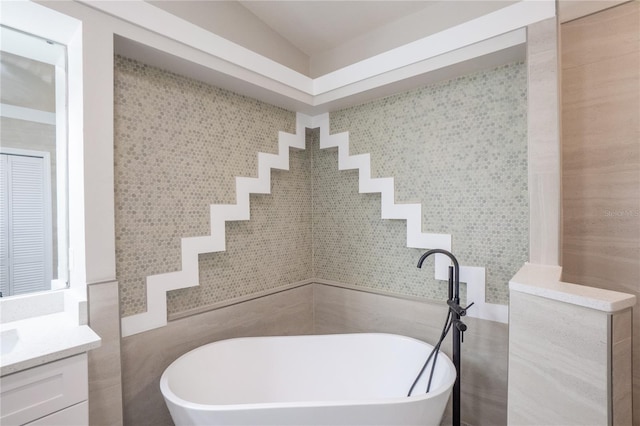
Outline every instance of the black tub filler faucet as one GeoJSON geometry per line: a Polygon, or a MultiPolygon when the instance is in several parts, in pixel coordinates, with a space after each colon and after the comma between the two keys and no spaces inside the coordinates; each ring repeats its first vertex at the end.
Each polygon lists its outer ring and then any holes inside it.
{"type": "Polygon", "coordinates": [[[466,311],[473,303],[466,307],[461,307],[459,294],[460,272],[459,263],[452,253],[443,249],[433,249],[424,253],[420,258],[417,265],[419,269],[427,257],[433,254],[442,254],[448,256],[454,265],[449,267],[448,296],[447,305],[449,306],[450,324],[446,323],[441,340],[445,337],[449,327],[453,327],[452,342],[453,363],[456,369],[456,378],[453,389],[453,401],[452,426],[461,426],[460,410],[461,372],[461,344],[463,340],[463,333],[468,327],[461,321],[461,317],[466,316],[466,311]]]}

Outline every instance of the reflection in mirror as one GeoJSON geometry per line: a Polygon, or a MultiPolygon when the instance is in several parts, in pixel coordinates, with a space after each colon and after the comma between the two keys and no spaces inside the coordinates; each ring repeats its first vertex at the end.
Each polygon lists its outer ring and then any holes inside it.
{"type": "Polygon", "coordinates": [[[6,27],[0,26],[0,44],[0,257],[0,289],[2,297],[66,287],[68,282],[67,243],[66,114],[66,51],[65,46],[6,27]]]}

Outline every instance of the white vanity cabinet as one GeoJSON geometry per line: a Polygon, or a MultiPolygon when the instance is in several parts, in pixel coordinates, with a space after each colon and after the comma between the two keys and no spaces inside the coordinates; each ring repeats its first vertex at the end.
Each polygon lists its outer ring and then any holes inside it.
{"type": "Polygon", "coordinates": [[[0,422],[3,426],[18,425],[59,425],[63,426],[88,425],[88,382],[87,353],[76,355],[0,377],[0,422]]]}
{"type": "Polygon", "coordinates": [[[55,292],[48,292],[43,295],[30,295],[22,300],[19,296],[0,301],[0,336],[0,426],[23,425],[72,426],[88,424],[88,359],[87,352],[100,346],[102,340],[89,326],[79,324],[78,309],[41,315],[35,314],[30,316],[20,315],[34,306],[42,305],[38,298],[46,297],[48,301],[55,292]]]}

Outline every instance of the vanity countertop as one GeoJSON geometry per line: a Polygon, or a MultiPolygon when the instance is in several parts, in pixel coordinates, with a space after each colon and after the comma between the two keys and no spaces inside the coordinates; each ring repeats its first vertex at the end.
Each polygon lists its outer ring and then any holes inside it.
{"type": "Polygon", "coordinates": [[[81,353],[99,347],[101,343],[100,337],[86,325],[78,325],[77,319],[65,312],[62,312],[0,324],[1,339],[0,350],[0,376],[2,376],[81,353]]]}
{"type": "Polygon", "coordinates": [[[559,266],[539,265],[526,263],[510,281],[509,286],[511,290],[585,307],[609,313],[617,312],[635,305],[636,297],[630,294],[592,287],[564,282],[561,281],[562,268],[559,266]]]}

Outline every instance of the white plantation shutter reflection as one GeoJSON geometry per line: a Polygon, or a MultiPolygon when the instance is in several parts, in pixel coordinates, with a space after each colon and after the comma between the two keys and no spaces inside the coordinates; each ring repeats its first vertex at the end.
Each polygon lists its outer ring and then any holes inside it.
{"type": "Polygon", "coordinates": [[[47,186],[48,172],[45,159],[41,157],[2,154],[2,224],[1,239],[3,267],[2,268],[2,287],[3,295],[11,295],[50,289],[52,276],[51,254],[50,211],[48,200],[50,190],[47,186]]]}
{"type": "Polygon", "coordinates": [[[9,245],[8,216],[8,185],[7,166],[8,162],[7,155],[0,155],[0,290],[4,296],[9,295],[9,245]]]}

